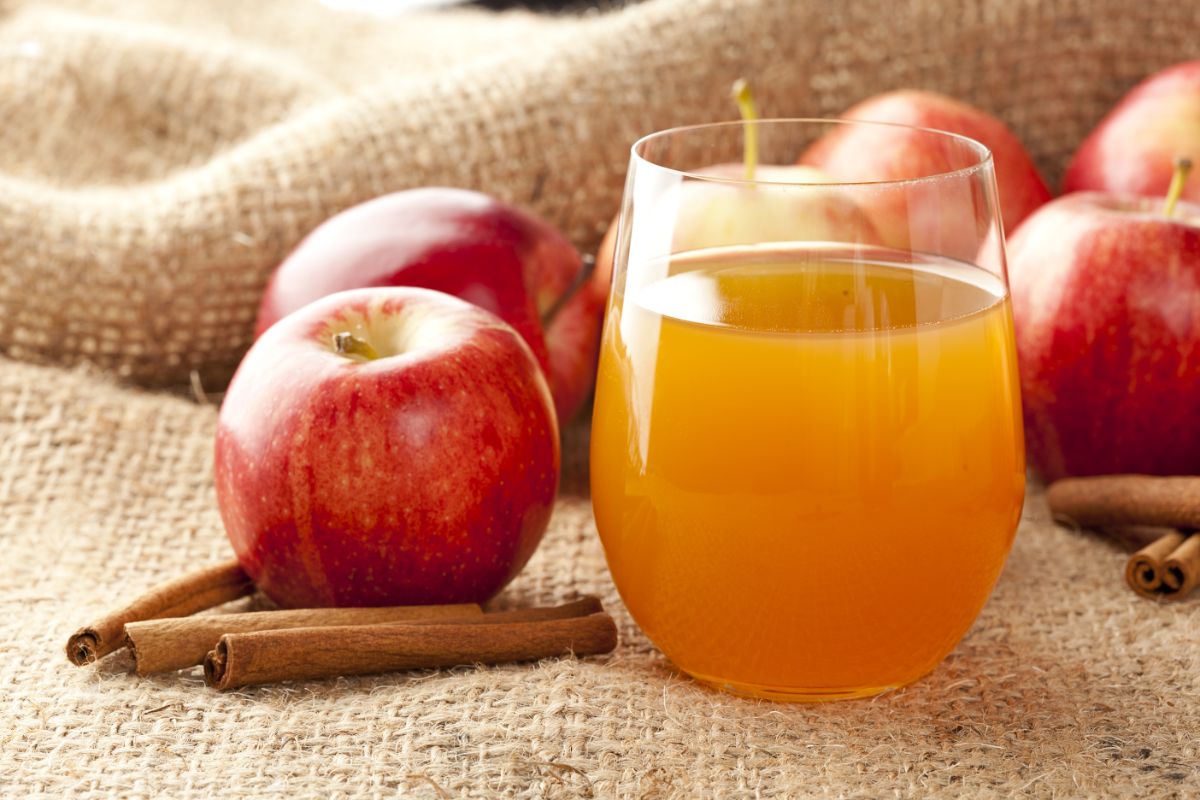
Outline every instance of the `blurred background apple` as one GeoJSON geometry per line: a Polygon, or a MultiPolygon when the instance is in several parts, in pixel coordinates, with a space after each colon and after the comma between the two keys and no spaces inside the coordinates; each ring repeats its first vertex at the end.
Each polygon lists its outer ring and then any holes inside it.
{"type": "Polygon", "coordinates": [[[607,281],[596,280],[573,246],[555,229],[533,215],[478,192],[445,188],[424,188],[390,194],[359,205],[334,216],[311,232],[276,270],[264,294],[257,321],[259,335],[284,316],[321,297],[343,290],[375,286],[414,286],[438,290],[475,303],[500,317],[523,336],[546,373],[560,421],[567,423],[587,400],[593,382],[607,281]]]}
{"type": "MultiPolygon", "coordinates": [[[[874,224],[860,206],[837,187],[827,172],[808,165],[758,164],[759,130],[751,125],[745,128],[743,162],[721,163],[691,169],[691,175],[724,178],[727,182],[683,181],[677,194],[662,198],[663,226],[672,228],[671,253],[718,247],[792,241],[823,241],[878,245],[882,240],[874,224]]],[[[598,249],[596,259],[598,276],[611,275],[618,221],[613,219],[598,249]]],[[[740,79],[733,83],[732,94],[744,122],[755,122],[759,117],[748,82],[740,79]]]]}
{"type": "MultiPolygon", "coordinates": [[[[1080,145],[1066,171],[1063,186],[1065,192],[1090,190],[1161,197],[1168,191],[1175,159],[1185,157],[1200,163],[1200,59],[1179,64],[1151,75],[1131,90],[1080,145]]],[[[1183,193],[1183,199],[1200,202],[1200,181],[1192,180],[1183,193]]]]}
{"type": "Polygon", "coordinates": [[[872,223],[854,201],[834,187],[824,188],[819,185],[831,183],[829,176],[817,168],[801,166],[760,165],[754,171],[754,183],[744,183],[744,166],[740,164],[722,164],[695,171],[699,175],[730,178],[727,184],[704,181],[684,182],[677,208],[671,215],[676,222],[673,245],[676,252],[732,245],[779,241],[833,241],[877,243],[878,235],[872,223]]]}
{"type": "MultiPolygon", "coordinates": [[[[839,181],[904,179],[956,170],[975,160],[974,153],[906,126],[934,129],[956,133],[982,143],[992,152],[999,194],[999,202],[1005,230],[1011,232],[1030,213],[1050,199],[1051,194],[1021,142],[1000,120],[973,106],[931,91],[902,90],[878,95],[854,105],[842,114],[840,119],[894,123],[897,127],[835,126],[801,155],[800,163],[818,167],[839,181]]],[[[938,209],[938,218],[922,218],[901,193],[881,193],[875,204],[864,204],[887,244],[896,247],[936,250],[969,260],[975,257],[982,233],[971,230],[969,204],[964,209],[964,218],[945,218],[948,211],[970,203],[987,202],[984,198],[933,197],[924,207],[938,209]],[[962,246],[946,246],[957,236],[962,236],[962,246]]]]}

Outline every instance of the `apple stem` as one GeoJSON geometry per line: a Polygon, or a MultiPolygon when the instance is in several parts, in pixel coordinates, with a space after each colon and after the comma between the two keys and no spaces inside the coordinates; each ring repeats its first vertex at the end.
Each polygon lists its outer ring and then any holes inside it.
{"type": "Polygon", "coordinates": [[[345,356],[358,356],[368,360],[375,360],[380,358],[380,354],[367,341],[348,332],[340,332],[333,335],[334,350],[337,354],[345,356]]]}
{"type": "Polygon", "coordinates": [[[540,316],[540,321],[544,331],[547,328],[565,305],[591,278],[595,270],[596,262],[595,257],[589,254],[583,254],[581,258],[581,266],[571,283],[540,316]]]}
{"type": "Polygon", "coordinates": [[[731,91],[731,95],[738,107],[744,124],[743,156],[745,169],[745,180],[754,181],[758,158],[758,134],[756,122],[758,117],[753,95],[748,82],[744,79],[740,78],[734,82],[731,91]]]}
{"type": "Polygon", "coordinates": [[[1164,215],[1168,218],[1172,217],[1177,203],[1181,196],[1193,164],[1190,159],[1185,157],[1176,158],[1174,173],[1167,194],[1163,210],[1164,215]]]}

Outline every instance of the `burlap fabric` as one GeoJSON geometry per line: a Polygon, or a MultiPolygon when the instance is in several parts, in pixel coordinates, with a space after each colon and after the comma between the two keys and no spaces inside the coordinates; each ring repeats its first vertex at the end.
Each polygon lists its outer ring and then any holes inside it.
{"type": "Polygon", "coordinates": [[[387,191],[431,183],[480,188],[539,211],[585,247],[593,243],[616,208],[630,142],[655,128],[732,116],[727,89],[733,75],[750,77],[771,115],[832,115],[871,92],[900,85],[939,89],[989,108],[1010,122],[1054,181],[1082,135],[1129,85],[1157,67],[1197,55],[1197,4],[1178,0],[1021,0],[825,2],[821,0],[656,0],[615,13],[579,19],[465,12],[377,21],[324,9],[312,0],[46,2],[0,4],[0,48],[0,354],[46,362],[95,361],[146,384],[183,383],[194,369],[209,386],[226,380],[249,341],[258,295],[270,271],[300,237],[333,212],[387,191]]]}
{"type": "MultiPolygon", "coordinates": [[[[537,209],[587,247],[616,207],[629,141],[651,128],[729,115],[722,94],[735,73],[754,78],[771,113],[827,115],[870,92],[903,84],[937,88],[984,105],[1010,121],[1054,180],[1071,148],[1123,89],[1152,69],[1197,54],[1195,5],[1177,0],[935,3],[663,0],[583,19],[459,12],[374,22],[294,1],[0,3],[0,351],[20,360],[66,363],[89,359],[112,373],[155,385],[182,383],[194,369],[211,387],[223,380],[247,342],[259,289],[278,258],[325,215],[382,191],[429,183],[476,186],[537,209]]],[[[1063,796],[1200,794],[1200,601],[1165,607],[1135,599],[1120,583],[1121,553],[1107,544],[1052,527],[1035,493],[999,588],[972,633],[934,674],[917,685],[871,701],[802,708],[750,702],[703,690],[675,674],[624,614],[604,566],[586,498],[585,429],[567,431],[565,493],[543,547],[502,601],[522,605],[595,591],[618,616],[623,643],[611,658],[310,683],[217,695],[195,673],[136,680],[122,654],[86,670],[66,666],[63,636],[121,595],[227,554],[210,480],[213,408],[121,386],[97,372],[0,362],[0,796],[331,797],[1063,796]]]]}
{"type": "Polygon", "coordinates": [[[665,797],[1116,796],[1193,797],[1200,794],[1200,682],[1199,601],[1166,607],[1135,598],[1122,584],[1123,554],[1103,542],[1054,528],[1035,494],[1000,584],[972,633],[933,675],[909,688],[872,700],[801,708],[746,701],[703,689],[676,674],[625,615],[607,573],[583,488],[583,430],[569,433],[567,490],[540,551],[502,599],[509,604],[546,603],[582,592],[599,593],[618,619],[622,644],[612,657],[298,684],[221,695],[206,688],[198,671],[138,680],[123,653],[84,670],[66,664],[63,637],[119,595],[228,554],[209,477],[213,408],[112,386],[92,376],[0,362],[0,537],[5,565],[0,571],[0,796],[240,797],[665,797]]]}

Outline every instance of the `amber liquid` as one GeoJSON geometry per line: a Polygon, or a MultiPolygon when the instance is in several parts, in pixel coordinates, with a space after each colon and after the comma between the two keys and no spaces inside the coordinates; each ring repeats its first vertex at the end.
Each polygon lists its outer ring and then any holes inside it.
{"type": "Polygon", "coordinates": [[[893,251],[845,252],[832,246],[771,246],[704,251],[633,267],[610,301],[598,379],[592,438],[592,488],[596,519],[616,585],[637,623],[680,669],[724,688],[757,696],[797,700],[860,696],[910,682],[934,668],[965,634],[989,595],[1012,542],[1024,495],[1023,443],[1010,305],[1003,282],[981,269],[951,261],[918,261],[893,251]]]}

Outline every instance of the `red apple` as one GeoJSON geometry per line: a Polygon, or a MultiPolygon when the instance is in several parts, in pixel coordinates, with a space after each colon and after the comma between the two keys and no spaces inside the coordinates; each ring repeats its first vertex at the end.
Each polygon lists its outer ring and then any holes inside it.
{"type": "MultiPolygon", "coordinates": [[[[670,231],[670,253],[730,246],[778,242],[838,242],[876,245],[881,243],[878,230],[851,194],[838,186],[823,186],[835,182],[826,172],[812,166],[767,164],[760,163],[758,129],[752,125],[759,117],[750,84],[740,78],[731,86],[731,95],[746,126],[742,127],[743,159],[741,163],[717,163],[691,170],[689,174],[714,180],[683,180],[662,194],[658,207],[650,209],[648,225],[655,248],[662,249],[656,233],[670,231]]],[[[618,220],[614,219],[601,243],[596,257],[597,273],[611,276],[618,220]]]]}
{"type": "Polygon", "coordinates": [[[1200,425],[1196,424],[1197,399],[1200,395],[1200,205],[1181,203],[1170,219],[1163,212],[1162,200],[1077,192],[1057,199],[1031,216],[1008,241],[1009,264],[1030,462],[1046,481],[1070,475],[1114,473],[1200,474],[1200,425]]]}
{"type": "MultiPolygon", "coordinates": [[[[969,155],[949,141],[905,126],[935,129],[962,135],[982,143],[992,152],[1004,227],[1010,232],[1034,210],[1050,199],[1050,193],[1021,142],[1000,120],[972,106],[943,95],[926,91],[904,90],[879,95],[856,104],[841,115],[841,119],[891,123],[895,126],[836,126],[809,147],[800,157],[800,163],[820,167],[838,181],[878,181],[912,179],[949,172],[964,167],[969,155]]],[[[944,254],[962,258],[973,258],[981,237],[974,231],[972,206],[979,198],[942,196],[919,198],[900,192],[882,192],[875,206],[867,208],[888,245],[934,249],[944,254]],[[962,207],[963,220],[954,219],[939,227],[937,220],[923,220],[916,216],[923,208],[952,209],[962,207]],[[944,241],[958,231],[966,231],[966,243],[959,247],[944,241]]],[[[930,183],[924,191],[952,191],[955,185],[930,183]]]]}
{"type": "Polygon", "coordinates": [[[742,183],[746,168],[740,164],[719,164],[698,170],[694,174],[730,181],[687,181],[681,185],[678,198],[672,197],[664,210],[663,224],[673,226],[672,248],[675,252],[734,245],[779,241],[827,241],[877,243],[878,235],[874,226],[850,194],[837,187],[822,187],[832,180],[819,169],[801,166],[758,165],[754,172],[756,184],[742,183]]]}
{"type": "MultiPolygon", "coordinates": [[[[1179,157],[1190,157],[1193,162],[1200,162],[1200,60],[1194,60],[1158,72],[1137,85],[1101,122],[1084,141],[1073,157],[1065,175],[1063,187],[1066,192],[1089,190],[1160,197],[1166,192],[1171,181],[1173,161],[1179,157]]],[[[1182,197],[1200,202],[1200,181],[1193,181],[1182,197]]]]}
{"type": "Polygon", "coordinates": [[[559,419],[565,424],[587,399],[593,381],[607,284],[592,279],[573,246],[550,225],[523,211],[477,192],[444,188],[426,188],[390,194],[346,210],[317,227],[277,269],[266,290],[256,325],[259,333],[298,308],[333,292],[372,286],[415,286],[439,290],[475,303],[502,318],[524,337],[547,375],[559,419]]]}
{"type": "Polygon", "coordinates": [[[215,488],[228,536],[243,567],[265,593],[283,607],[386,605],[485,601],[521,570],[541,539],[552,510],[559,473],[559,439],[551,397],[538,364],[520,334],[488,311],[443,293],[411,288],[375,288],[338,293],[314,302],[270,327],[250,349],[230,384],[219,414],[215,456],[215,488]]]}
{"type": "MultiPolygon", "coordinates": [[[[728,180],[727,182],[690,180],[681,183],[678,196],[669,195],[649,224],[673,231],[671,246],[673,252],[745,244],[772,242],[834,241],[855,244],[880,244],[880,236],[871,220],[856,203],[853,195],[839,187],[820,187],[832,180],[819,169],[793,165],[760,165],[755,168],[756,184],[744,183],[745,166],[728,162],[696,170],[691,174],[728,180]]],[[[600,245],[596,257],[596,276],[611,276],[617,226],[615,218],[600,245]]]]}

